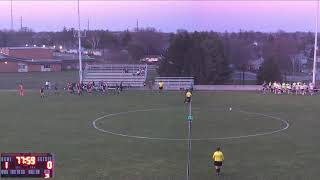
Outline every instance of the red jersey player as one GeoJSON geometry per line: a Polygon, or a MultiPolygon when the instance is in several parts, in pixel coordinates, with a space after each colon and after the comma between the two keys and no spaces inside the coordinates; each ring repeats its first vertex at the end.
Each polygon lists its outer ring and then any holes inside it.
{"type": "Polygon", "coordinates": [[[18,89],[19,87],[19,94],[20,96],[24,96],[24,87],[22,83],[20,83],[18,89]]]}

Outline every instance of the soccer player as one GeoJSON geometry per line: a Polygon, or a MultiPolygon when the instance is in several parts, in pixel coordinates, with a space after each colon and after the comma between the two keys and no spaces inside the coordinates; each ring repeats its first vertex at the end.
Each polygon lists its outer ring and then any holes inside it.
{"type": "Polygon", "coordinates": [[[192,95],[191,91],[189,90],[188,89],[186,93],[185,97],[186,95],[184,103],[190,103],[192,95]]]}
{"type": "Polygon", "coordinates": [[[277,94],[277,82],[273,82],[273,87],[272,85],[274,93],[275,94],[277,94]]]}
{"type": "Polygon", "coordinates": [[[121,80],[119,87],[119,91],[122,92],[123,90],[123,84],[121,80]]]}
{"type": "Polygon", "coordinates": [[[104,95],[107,91],[107,86],[106,82],[102,82],[102,91],[104,95]]]}
{"type": "Polygon", "coordinates": [[[291,84],[290,83],[286,83],[287,94],[290,94],[291,92],[291,84]]]}
{"type": "Polygon", "coordinates": [[[299,82],[297,82],[296,87],[296,95],[300,94],[301,92],[301,83],[299,82]]]}
{"type": "Polygon", "coordinates": [[[286,87],[286,83],[283,82],[281,85],[281,91],[279,92],[283,93],[286,93],[287,91],[286,87]]]}
{"type": "Polygon", "coordinates": [[[293,93],[297,94],[297,86],[296,82],[293,82],[292,87],[292,94],[295,94],[293,93]]]}
{"type": "Polygon", "coordinates": [[[267,88],[267,83],[264,81],[262,85],[262,93],[265,94],[266,94],[267,88]]]}
{"type": "Polygon", "coordinates": [[[309,91],[310,95],[313,95],[314,93],[314,86],[312,82],[310,82],[309,85],[309,91]]]}
{"type": "Polygon", "coordinates": [[[159,92],[160,94],[163,90],[164,86],[164,82],[160,81],[159,84],[159,92]]]}
{"type": "Polygon", "coordinates": [[[76,84],[77,92],[77,93],[79,96],[82,95],[81,84],[82,83],[78,83],[76,84]]]}
{"type": "Polygon", "coordinates": [[[54,93],[55,95],[59,95],[58,86],[56,82],[54,85],[54,93]]]}
{"type": "Polygon", "coordinates": [[[24,87],[22,83],[20,83],[18,87],[19,91],[19,95],[22,96],[24,96],[24,87]]]}
{"type": "Polygon", "coordinates": [[[307,89],[308,91],[308,85],[307,87],[306,83],[304,83],[301,85],[301,89],[302,93],[301,91],[302,95],[306,95],[307,89]]]}
{"type": "Polygon", "coordinates": [[[120,94],[120,85],[116,84],[115,90],[114,93],[118,95],[120,94]]]}
{"type": "Polygon", "coordinates": [[[45,89],[48,90],[49,88],[49,81],[46,81],[45,84],[45,89]]]}
{"type": "Polygon", "coordinates": [[[40,89],[40,97],[43,98],[45,97],[44,90],[42,86],[40,89]]]}
{"type": "Polygon", "coordinates": [[[269,92],[270,94],[273,90],[273,87],[271,82],[269,82],[268,87],[269,92]]]}
{"type": "Polygon", "coordinates": [[[216,170],[217,175],[220,175],[220,170],[222,166],[222,164],[224,160],[224,156],[221,150],[220,151],[220,147],[219,146],[213,154],[212,159],[214,161],[214,165],[216,170]]]}

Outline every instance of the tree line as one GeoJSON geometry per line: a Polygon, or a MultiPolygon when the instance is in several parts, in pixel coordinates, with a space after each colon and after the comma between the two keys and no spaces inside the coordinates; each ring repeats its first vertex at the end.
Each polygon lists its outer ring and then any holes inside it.
{"type": "MultiPolygon", "coordinates": [[[[312,47],[314,35],[310,32],[297,32],[291,33],[280,31],[273,33],[267,33],[250,31],[228,32],[190,32],[183,30],[179,30],[174,33],[165,33],[158,31],[154,28],[146,28],[135,31],[127,31],[112,32],[108,30],[91,30],[86,32],[86,36],[82,38],[82,46],[87,49],[94,50],[103,50],[104,54],[102,59],[134,63],[138,63],[141,58],[146,55],[160,55],[164,58],[160,65],[159,72],[162,75],[175,75],[184,76],[195,75],[197,83],[207,83],[214,84],[228,81],[231,71],[253,71],[249,66],[251,61],[262,58],[267,62],[272,61],[273,67],[271,70],[278,69],[283,74],[290,74],[293,70],[297,71],[298,68],[291,68],[297,66],[296,62],[292,62],[292,57],[298,53],[304,53],[308,58],[311,67],[313,55],[312,47]]],[[[25,44],[50,45],[61,45],[68,49],[76,49],[78,45],[75,34],[76,30],[72,28],[64,28],[58,32],[40,32],[24,31],[18,32],[4,31],[0,31],[0,47],[25,46],[25,44]]],[[[261,75],[261,66],[258,78],[265,77],[261,75]]],[[[265,66],[266,62],[261,65],[265,66]]]]}
{"type": "MultiPolygon", "coordinates": [[[[91,50],[109,50],[113,54],[117,54],[112,58],[121,58],[122,53],[123,54],[127,55],[120,60],[136,63],[145,55],[158,55],[163,54],[168,45],[169,34],[160,32],[153,28],[141,28],[137,31],[131,32],[128,31],[112,32],[108,30],[94,30],[86,31],[85,35],[81,38],[82,47],[91,50]]],[[[67,49],[78,49],[77,30],[73,28],[63,28],[63,31],[53,32],[34,32],[30,31],[26,32],[22,31],[15,32],[9,31],[0,31],[0,47],[17,47],[24,46],[27,44],[40,46],[45,45],[47,46],[60,45],[67,49]]]]}

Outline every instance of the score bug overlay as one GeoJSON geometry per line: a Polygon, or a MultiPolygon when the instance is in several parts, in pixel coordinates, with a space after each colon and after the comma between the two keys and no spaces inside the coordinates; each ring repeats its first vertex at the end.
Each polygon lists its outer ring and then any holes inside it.
{"type": "Polygon", "coordinates": [[[25,178],[23,177],[40,178],[52,178],[54,174],[54,157],[52,153],[1,153],[0,156],[0,172],[1,178],[20,177],[25,178]]]}

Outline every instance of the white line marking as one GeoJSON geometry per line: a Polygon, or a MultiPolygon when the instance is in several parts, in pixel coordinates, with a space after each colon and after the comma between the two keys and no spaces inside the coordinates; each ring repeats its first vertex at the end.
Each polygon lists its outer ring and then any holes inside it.
{"type": "MultiPolygon", "coordinates": [[[[115,116],[120,115],[138,112],[144,112],[160,110],[171,109],[172,108],[152,108],[150,109],[145,109],[135,110],[123,112],[113,113],[102,116],[94,120],[93,120],[92,124],[95,129],[101,132],[102,132],[118,136],[132,138],[141,139],[154,140],[175,141],[186,141],[190,139],[185,138],[163,138],[155,137],[139,136],[117,133],[99,128],[96,124],[99,120],[106,118],[115,116]]],[[[273,116],[260,113],[251,112],[240,110],[231,110],[247,114],[253,114],[271,118],[282,122],[285,126],[279,129],[272,131],[261,133],[247,135],[237,136],[222,137],[212,138],[192,138],[189,140],[196,141],[204,141],[217,140],[221,140],[236,139],[253,137],[269,135],[281,132],[287,130],[290,126],[289,122],[281,118],[273,116]]],[[[193,108],[196,109],[201,109],[199,108],[193,108]]]]}

